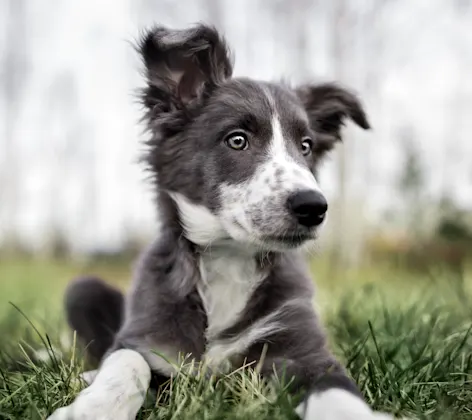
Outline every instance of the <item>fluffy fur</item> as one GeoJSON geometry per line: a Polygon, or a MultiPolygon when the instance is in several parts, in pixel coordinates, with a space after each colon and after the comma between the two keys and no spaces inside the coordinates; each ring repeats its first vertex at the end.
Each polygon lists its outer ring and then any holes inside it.
{"type": "MultiPolygon", "coordinates": [[[[308,419],[372,419],[377,418],[363,401],[356,386],[327,348],[325,335],[313,306],[313,285],[301,248],[316,239],[327,209],[327,204],[316,181],[316,172],[323,157],[341,138],[341,126],[347,118],[366,130],[370,127],[363,109],[355,94],[335,84],[310,85],[293,88],[287,85],[232,77],[232,61],[225,42],[214,28],[202,25],[183,30],[155,27],[146,32],[138,46],[146,71],[147,86],[141,94],[150,135],[144,161],[154,180],[157,205],[162,226],[155,240],[140,258],[131,289],[126,298],[123,321],[119,327],[107,320],[107,314],[121,315],[121,301],[108,299],[116,293],[97,280],[77,282],[66,300],[69,320],[85,341],[99,343],[104,362],[92,386],[97,392],[93,397],[87,392],[78,397],[81,412],[92,418],[132,418],[139,407],[108,410],[116,399],[125,400],[135,392],[135,386],[125,386],[135,371],[145,383],[148,375],[138,355],[143,357],[153,374],[154,386],[174,371],[166,360],[177,360],[180,354],[189,355],[198,361],[208,361],[215,370],[239,367],[243,361],[258,361],[265,348],[261,374],[268,377],[275,371],[293,378],[293,391],[305,390],[307,399],[299,408],[300,415],[308,419]],[[114,342],[105,352],[108,342],[100,329],[96,328],[103,320],[114,333],[114,342]],[[104,381],[114,365],[113,389],[104,381]],[[104,312],[95,310],[106,303],[113,306],[104,312]],[[79,296],[85,311],[77,316],[79,296]],[[165,360],[155,353],[165,354],[165,360]]],[[[67,412],[77,419],[73,403],[67,412]]]]}

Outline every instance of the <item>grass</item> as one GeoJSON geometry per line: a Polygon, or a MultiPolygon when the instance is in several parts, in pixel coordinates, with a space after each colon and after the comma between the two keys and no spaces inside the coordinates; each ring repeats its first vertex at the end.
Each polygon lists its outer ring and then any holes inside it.
{"type": "MultiPolygon", "coordinates": [[[[444,272],[422,275],[376,266],[339,274],[332,274],[324,261],[318,261],[314,267],[319,287],[317,303],[328,331],[333,350],[346,365],[368,401],[377,409],[415,418],[440,419],[472,419],[472,300],[469,288],[472,278],[444,272]]],[[[84,385],[77,377],[84,367],[79,349],[64,340],[65,327],[61,312],[61,296],[67,280],[78,273],[90,271],[112,278],[123,284],[129,273],[121,266],[103,265],[88,267],[67,263],[28,262],[0,262],[0,419],[43,419],[55,409],[71,402],[84,385]],[[48,351],[54,356],[47,362],[31,361],[32,349],[48,351]],[[51,345],[60,350],[62,355],[53,354],[51,345]]],[[[220,379],[204,380],[202,374],[192,375],[182,372],[170,381],[157,397],[151,395],[137,418],[166,420],[175,419],[296,419],[293,409],[297,401],[296,396],[289,395],[283,382],[264,383],[251,369],[241,369],[220,379]]]]}

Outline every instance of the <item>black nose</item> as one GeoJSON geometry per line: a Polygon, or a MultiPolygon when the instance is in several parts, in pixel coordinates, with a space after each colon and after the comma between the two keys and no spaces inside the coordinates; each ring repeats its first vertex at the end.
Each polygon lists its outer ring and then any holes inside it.
{"type": "Polygon", "coordinates": [[[289,196],[287,202],[287,206],[295,216],[300,224],[307,227],[312,227],[320,225],[324,220],[328,207],[325,197],[319,192],[312,190],[303,190],[289,196]]]}

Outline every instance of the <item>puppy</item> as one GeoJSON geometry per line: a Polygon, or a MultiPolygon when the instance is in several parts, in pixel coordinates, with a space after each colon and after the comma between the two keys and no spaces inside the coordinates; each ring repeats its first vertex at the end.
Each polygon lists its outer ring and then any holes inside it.
{"type": "Polygon", "coordinates": [[[133,419],[141,406],[150,381],[156,386],[175,373],[175,363],[181,353],[207,365],[216,373],[238,368],[244,362],[260,361],[262,376],[269,377],[275,372],[292,380],[292,392],[304,392],[305,399],[296,410],[302,419],[334,420],[392,418],[386,415],[373,412],[363,400],[357,387],[327,347],[325,334],[313,307],[313,284],[302,250],[316,240],[327,213],[328,205],[315,178],[321,160],[340,140],[343,122],[349,119],[365,130],[370,127],[361,103],[353,93],[335,84],[310,84],[293,88],[285,84],[232,77],[233,64],[225,41],[214,28],[201,24],[184,30],[173,30],[160,26],[147,30],[137,47],[145,65],[146,88],[141,92],[149,134],[144,161],[153,177],[161,227],[154,241],[140,258],[132,286],[126,298],[100,280],[91,278],[76,280],[68,289],[66,301],[69,322],[84,342],[93,342],[94,357],[104,360],[92,385],[83,391],[72,405],[58,410],[50,419],[133,419]]]}

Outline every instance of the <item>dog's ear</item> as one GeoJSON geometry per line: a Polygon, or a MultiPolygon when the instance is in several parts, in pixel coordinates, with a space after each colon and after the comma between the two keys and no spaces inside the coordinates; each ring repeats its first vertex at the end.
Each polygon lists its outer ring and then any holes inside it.
{"type": "Polygon", "coordinates": [[[158,111],[166,111],[185,107],[192,100],[209,91],[227,78],[231,77],[232,71],[232,64],[226,43],[215,28],[200,24],[189,29],[181,30],[171,30],[161,26],[155,27],[145,32],[138,46],[138,50],[144,62],[148,85],[144,94],[144,103],[149,109],[159,107],[158,111]]]}
{"type": "Polygon", "coordinates": [[[316,151],[318,155],[322,155],[332,149],[338,141],[342,141],[341,131],[346,119],[351,119],[355,124],[364,129],[369,129],[370,125],[363,107],[361,103],[354,93],[333,83],[326,83],[317,85],[307,85],[299,87],[296,91],[297,95],[301,100],[308,114],[312,130],[316,132],[318,136],[318,140],[315,145],[316,151]]]}

